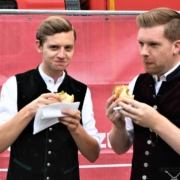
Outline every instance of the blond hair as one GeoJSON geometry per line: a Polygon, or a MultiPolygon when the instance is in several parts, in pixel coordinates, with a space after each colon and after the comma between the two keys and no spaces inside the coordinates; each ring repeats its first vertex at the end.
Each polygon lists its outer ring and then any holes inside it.
{"type": "Polygon", "coordinates": [[[139,28],[143,28],[152,27],[160,25],[164,25],[165,29],[164,30],[164,35],[169,41],[173,42],[177,40],[180,40],[180,14],[176,11],[172,9],[166,8],[157,8],[141,14],[137,16],[136,21],[139,28]]]}
{"type": "Polygon", "coordinates": [[[76,33],[71,23],[66,19],[60,16],[50,16],[42,22],[39,26],[37,30],[36,37],[36,39],[40,41],[40,45],[42,46],[46,40],[46,37],[49,36],[53,35],[57,33],[73,31],[74,33],[74,38],[76,41],[76,33]]]}

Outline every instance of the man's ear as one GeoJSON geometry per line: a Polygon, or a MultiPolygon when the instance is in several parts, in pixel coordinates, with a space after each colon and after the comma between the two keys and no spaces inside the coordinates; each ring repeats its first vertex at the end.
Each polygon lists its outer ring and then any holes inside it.
{"type": "Polygon", "coordinates": [[[40,45],[40,41],[38,40],[36,40],[36,48],[39,53],[42,53],[42,46],[40,45]]]}
{"type": "Polygon", "coordinates": [[[175,46],[174,50],[174,54],[180,53],[180,40],[178,40],[174,42],[174,48],[175,46]]]}

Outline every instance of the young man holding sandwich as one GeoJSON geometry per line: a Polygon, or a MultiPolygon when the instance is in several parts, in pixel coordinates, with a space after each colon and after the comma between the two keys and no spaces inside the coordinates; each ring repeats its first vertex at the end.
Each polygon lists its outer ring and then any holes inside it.
{"type": "Polygon", "coordinates": [[[51,16],[41,23],[37,30],[36,39],[36,47],[38,52],[42,54],[42,63],[35,69],[11,77],[2,87],[0,107],[0,152],[2,152],[11,146],[9,168],[8,169],[7,180],[56,180],[80,180],[79,174],[78,149],[86,159],[87,158],[90,162],[95,162],[99,155],[100,149],[98,133],[95,124],[90,91],[87,86],[71,77],[67,73],[66,68],[71,62],[74,52],[76,37],[76,33],[70,22],[65,18],[57,16],[51,16]],[[73,111],[66,109],[61,111],[68,117],[58,118],[60,122],[34,135],[33,134],[33,126],[34,118],[39,108],[44,105],[48,105],[54,103],[60,96],[53,92],[61,92],[61,90],[74,95],[74,101],[80,101],[79,111],[73,111]]]}

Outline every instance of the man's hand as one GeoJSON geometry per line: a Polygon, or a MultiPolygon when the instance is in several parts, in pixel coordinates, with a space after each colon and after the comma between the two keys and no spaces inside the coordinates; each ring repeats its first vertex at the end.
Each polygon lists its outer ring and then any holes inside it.
{"type": "Polygon", "coordinates": [[[119,104],[120,100],[115,100],[115,95],[113,95],[107,100],[106,107],[106,116],[110,119],[113,124],[112,128],[109,134],[109,140],[113,150],[114,150],[114,152],[118,154],[122,154],[126,152],[131,146],[131,142],[128,133],[126,129],[126,124],[125,119],[122,113],[121,114],[121,110],[118,110],[117,112],[112,108],[114,108],[120,105],[119,104]]]}
{"type": "Polygon", "coordinates": [[[60,122],[65,125],[66,125],[69,131],[73,133],[77,133],[76,132],[78,129],[78,125],[79,127],[81,117],[80,112],[79,110],[75,112],[76,111],[68,110],[62,110],[61,112],[66,115],[67,115],[69,116],[59,118],[59,122],[60,122]]]}
{"type": "Polygon", "coordinates": [[[120,111],[116,112],[113,108],[117,107],[118,105],[119,107],[119,100],[116,100],[115,102],[115,95],[111,96],[107,101],[106,106],[106,115],[111,121],[117,129],[121,129],[125,127],[125,121],[123,116],[120,111]]]}
{"type": "Polygon", "coordinates": [[[124,109],[120,110],[122,115],[123,114],[126,118],[127,117],[131,118],[134,123],[143,127],[145,127],[149,128],[154,129],[154,126],[155,128],[157,122],[158,116],[161,116],[155,109],[148,105],[144,103],[141,103],[135,100],[125,98],[124,97],[120,103],[119,101],[119,106],[120,106],[124,109]]]}
{"type": "Polygon", "coordinates": [[[27,105],[28,109],[28,110],[32,116],[33,117],[35,116],[39,108],[40,107],[46,105],[52,104],[56,102],[56,99],[60,98],[59,97],[59,95],[58,94],[50,93],[46,93],[41,95],[36,99],[32,101],[32,102],[27,105]]]}

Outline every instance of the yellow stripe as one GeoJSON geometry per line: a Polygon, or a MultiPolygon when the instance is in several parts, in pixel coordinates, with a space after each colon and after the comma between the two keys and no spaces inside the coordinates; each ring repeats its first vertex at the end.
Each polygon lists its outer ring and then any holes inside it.
{"type": "Polygon", "coordinates": [[[110,10],[115,10],[115,0],[110,0],[110,10]]]}

